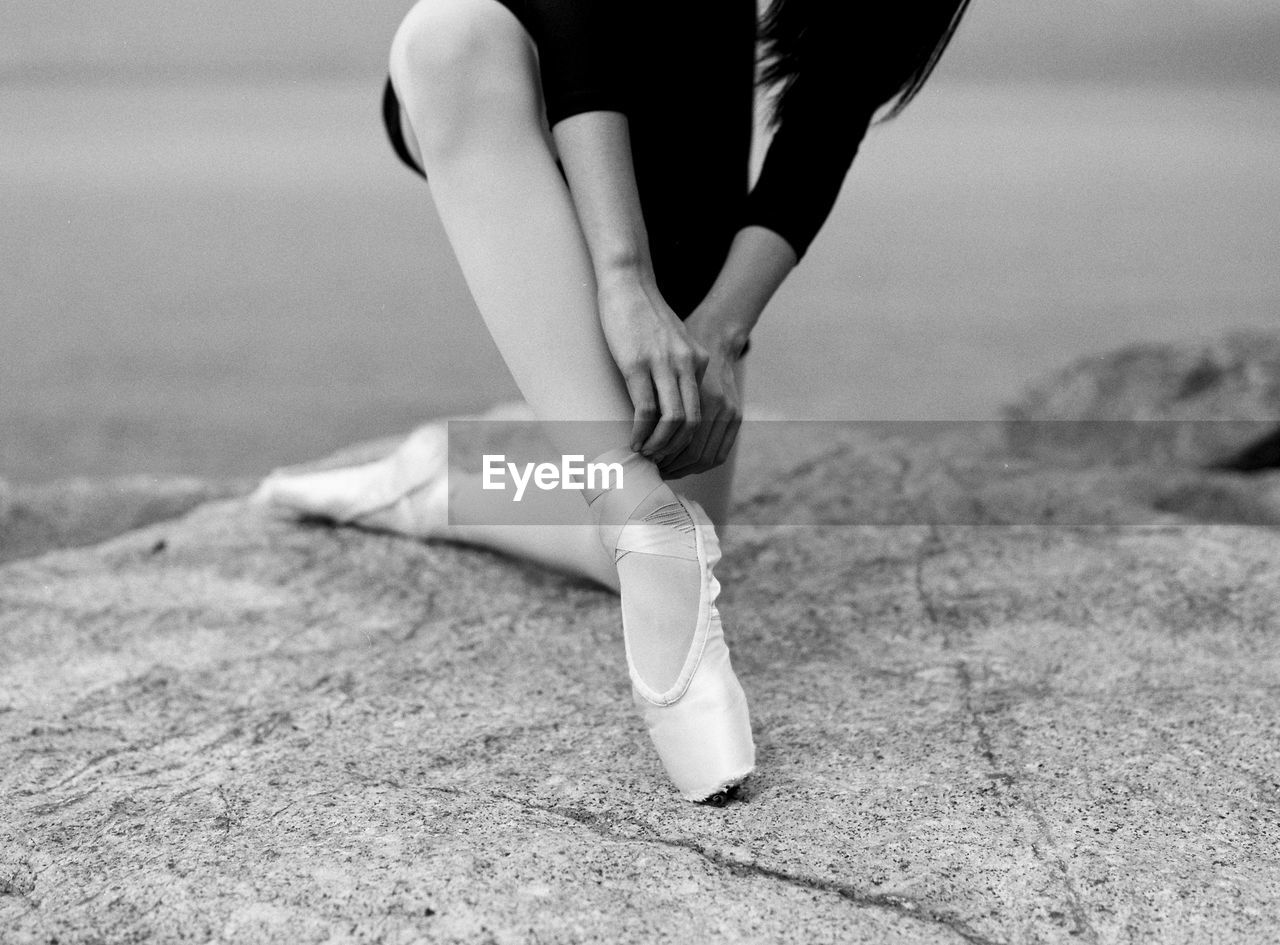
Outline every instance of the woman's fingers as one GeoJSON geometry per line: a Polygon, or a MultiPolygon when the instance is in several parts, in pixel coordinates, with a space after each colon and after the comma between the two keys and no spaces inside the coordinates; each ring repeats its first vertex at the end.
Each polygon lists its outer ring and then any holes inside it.
{"type": "Polygon", "coordinates": [[[723,457],[727,455],[727,449],[723,448],[724,441],[731,436],[731,423],[721,416],[708,437],[700,458],[703,471],[713,468],[723,462],[723,457]]]}
{"type": "Polygon", "coordinates": [[[717,420],[704,420],[690,442],[679,454],[672,457],[662,469],[664,476],[671,478],[679,478],[704,471],[714,465],[711,460],[715,453],[725,425],[717,420]]]}
{"type": "Polygon", "coordinates": [[[652,357],[647,363],[642,361],[624,373],[625,382],[635,410],[630,447],[652,458],[656,462],[665,460],[683,451],[700,428],[701,412],[700,379],[708,361],[701,349],[689,346],[677,346],[672,353],[652,357]]]}
{"type": "Polygon", "coordinates": [[[680,400],[680,411],[683,415],[683,421],[673,433],[666,446],[659,449],[654,457],[655,461],[661,462],[668,461],[686,450],[703,427],[699,387],[691,365],[687,365],[677,373],[677,384],[680,400]]]}
{"type": "Polygon", "coordinates": [[[640,450],[656,460],[669,448],[679,442],[677,438],[682,432],[686,422],[686,411],[677,375],[665,366],[655,370],[652,375],[654,389],[656,390],[659,416],[653,431],[640,450]]]}
{"type": "Polygon", "coordinates": [[[663,469],[663,473],[671,478],[677,478],[709,471],[726,461],[736,442],[742,419],[731,410],[722,410],[714,418],[704,421],[699,432],[687,448],[663,469]]]}
{"type": "Polygon", "coordinates": [[[630,444],[631,451],[639,452],[652,435],[659,418],[652,380],[648,370],[636,370],[626,374],[624,378],[634,409],[634,416],[630,444]]]}
{"type": "Polygon", "coordinates": [[[732,418],[725,426],[724,435],[717,447],[714,460],[712,465],[717,466],[725,462],[736,443],[743,418],[739,415],[732,418]]]}

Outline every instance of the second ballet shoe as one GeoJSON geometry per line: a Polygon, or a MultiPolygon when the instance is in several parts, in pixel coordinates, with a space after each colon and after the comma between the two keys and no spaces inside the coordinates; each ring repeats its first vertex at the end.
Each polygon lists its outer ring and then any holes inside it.
{"type": "Polygon", "coordinates": [[[427,425],[415,431],[388,456],[373,462],[346,467],[309,472],[275,471],[265,478],[250,499],[256,503],[295,515],[319,518],[341,524],[392,532],[427,539],[448,522],[448,452],[447,429],[443,423],[427,425]]]}

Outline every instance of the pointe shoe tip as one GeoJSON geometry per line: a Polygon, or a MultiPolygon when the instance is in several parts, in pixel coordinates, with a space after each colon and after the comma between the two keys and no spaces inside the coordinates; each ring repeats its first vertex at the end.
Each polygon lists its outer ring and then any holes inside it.
{"type": "Polygon", "coordinates": [[[301,495],[295,485],[296,476],[274,472],[266,477],[249,495],[247,500],[250,507],[265,515],[287,519],[296,519],[309,517],[317,514],[307,501],[305,495],[301,495]]]}
{"type": "Polygon", "coordinates": [[[751,772],[728,781],[709,795],[701,792],[684,794],[685,799],[701,805],[720,808],[726,806],[730,801],[739,800],[741,796],[741,790],[745,781],[749,777],[751,772]]]}

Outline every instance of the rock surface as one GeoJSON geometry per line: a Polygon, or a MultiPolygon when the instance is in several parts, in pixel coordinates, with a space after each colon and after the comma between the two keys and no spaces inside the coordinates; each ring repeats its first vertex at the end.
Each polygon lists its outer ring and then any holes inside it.
{"type": "Polygon", "coordinates": [[[1280,336],[1240,332],[1205,344],[1161,344],[1137,345],[1078,362],[1029,389],[1006,412],[1010,445],[1016,452],[1056,463],[1077,465],[1174,462],[1194,466],[1228,465],[1245,469],[1280,467],[1280,336]]]}
{"type": "Polygon", "coordinates": [[[31,556],[47,550],[88,545],[155,522],[176,517],[205,502],[246,492],[251,483],[236,481],[211,481],[188,477],[171,478],[133,476],[106,480],[74,479],[39,485],[13,484],[0,479],[0,562],[31,556]]]}
{"type": "Polygon", "coordinates": [[[751,697],[760,764],[743,801],[718,810],[682,803],[666,781],[629,703],[615,600],[597,589],[474,549],[268,519],[241,500],[214,502],[90,549],[57,552],[0,567],[0,938],[9,943],[161,941],[314,942],[1272,942],[1280,901],[1280,537],[1266,525],[1209,525],[1197,520],[1276,520],[1274,478],[1145,469],[1059,470],[1011,456],[967,425],[913,440],[857,426],[816,439],[805,425],[761,427],[744,446],[742,502],[719,574],[735,662],[751,697]]]}

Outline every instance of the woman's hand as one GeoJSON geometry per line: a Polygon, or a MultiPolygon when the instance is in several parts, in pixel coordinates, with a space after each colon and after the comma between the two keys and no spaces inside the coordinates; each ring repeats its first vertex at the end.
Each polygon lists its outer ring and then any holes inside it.
{"type": "Polygon", "coordinates": [[[707,298],[683,325],[658,292],[634,173],[627,117],[616,111],[589,111],[565,118],[552,129],[596,278],[601,325],[612,356],[623,377],[634,411],[631,448],[654,459],[668,476],[682,476],[714,467],[726,458],[734,442],[741,419],[741,403],[732,368],[751,329],[775,289],[798,260],[793,249],[780,234],[760,226],[749,226],[736,233],[727,257],[707,298]]]}
{"type": "Polygon", "coordinates": [[[558,121],[553,131],[596,278],[601,327],[614,360],[623,377],[634,411],[630,448],[656,460],[683,450],[696,430],[701,418],[698,386],[707,363],[707,353],[694,343],[657,289],[633,168],[627,119],[622,113],[592,110],[558,121]]]}
{"type": "Polygon", "coordinates": [[[685,450],[700,429],[703,415],[700,387],[709,360],[706,350],[694,340],[661,296],[652,280],[629,274],[599,279],[599,302],[601,323],[607,344],[622,375],[635,411],[630,446],[660,464],[685,450]]]}
{"type": "Polygon", "coordinates": [[[670,454],[658,464],[665,478],[674,479],[710,470],[726,460],[736,441],[742,420],[743,404],[733,367],[746,345],[746,335],[727,327],[734,322],[718,316],[710,305],[704,304],[683,323],[689,335],[709,353],[709,361],[700,385],[700,408],[701,420],[694,434],[684,449],[670,454]]]}
{"type": "Polygon", "coordinates": [[[796,264],[796,252],[782,236],[762,226],[748,226],[736,234],[724,264],[708,295],[683,324],[689,336],[708,353],[710,359],[700,387],[701,424],[687,447],[659,464],[665,477],[678,478],[711,469],[725,461],[735,444],[742,418],[742,400],[733,368],[746,346],[747,339],[776,289],[796,264]]]}

